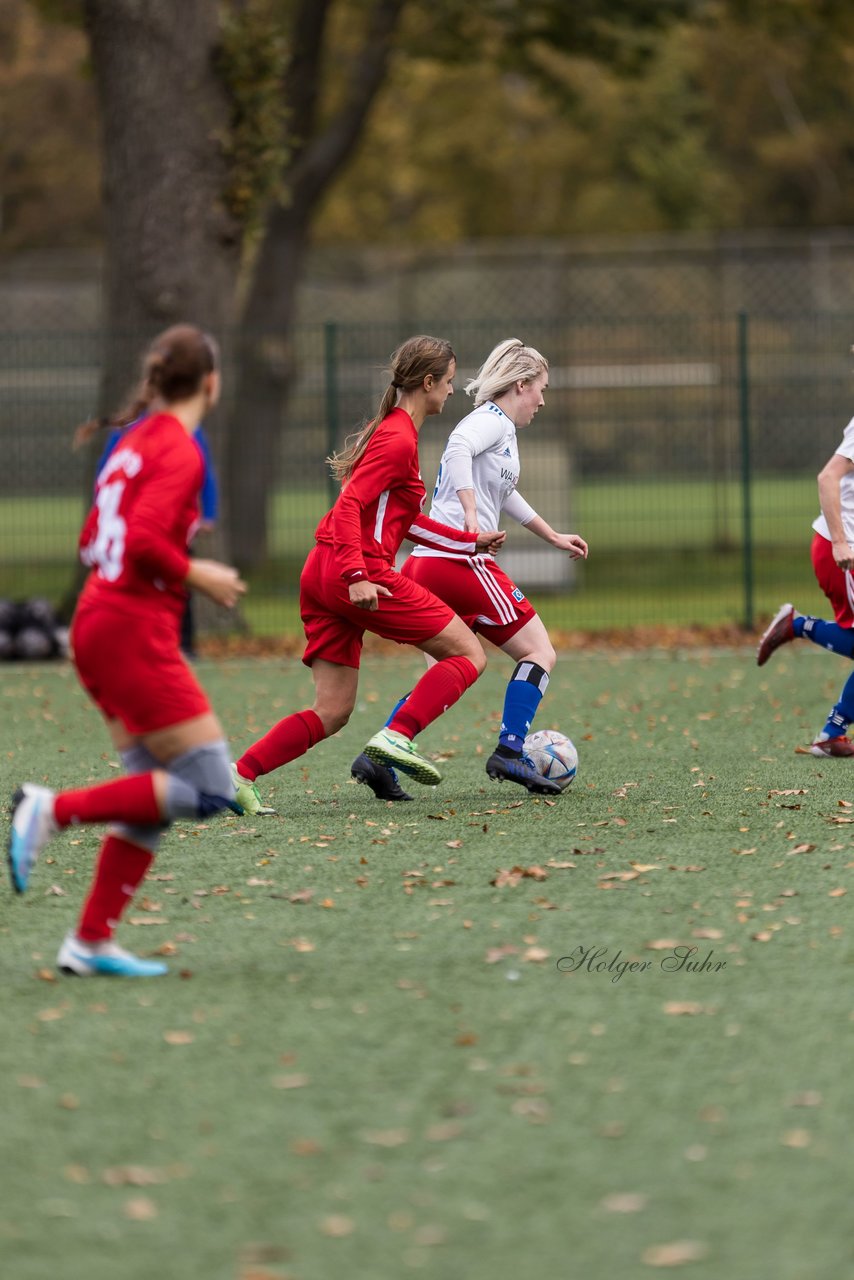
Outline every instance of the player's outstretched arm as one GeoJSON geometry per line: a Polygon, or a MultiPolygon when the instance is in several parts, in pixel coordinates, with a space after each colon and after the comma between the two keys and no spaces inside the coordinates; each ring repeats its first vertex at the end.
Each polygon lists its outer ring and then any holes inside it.
{"type": "Polygon", "coordinates": [[[525,523],[524,527],[548,543],[556,549],[568,552],[572,559],[587,558],[588,554],[588,544],[580,535],[572,533],[560,533],[551,528],[541,516],[536,516],[531,520],[525,523]]]}
{"type": "Polygon", "coordinates": [[[231,608],[247,590],[247,585],[240,577],[236,569],[216,561],[203,559],[192,559],[185,581],[187,585],[200,591],[219,604],[231,608]]]}

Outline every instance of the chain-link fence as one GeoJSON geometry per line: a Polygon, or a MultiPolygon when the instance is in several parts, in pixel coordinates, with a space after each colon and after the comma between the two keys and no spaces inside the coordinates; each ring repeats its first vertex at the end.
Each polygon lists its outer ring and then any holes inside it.
{"type": "MultiPolygon", "coordinates": [[[[808,564],[810,524],[817,511],[815,473],[835,448],[852,411],[851,355],[854,316],[832,311],[793,315],[740,313],[728,315],[620,316],[522,323],[510,313],[487,322],[423,315],[418,328],[450,337],[458,354],[457,391],[441,418],[429,419],[421,435],[422,470],[429,492],[447,433],[470,406],[461,389],[497,340],[515,334],[543,352],[551,365],[546,407],[520,435],[521,492],[556,529],[581,532],[591,545],[589,562],[576,566],[526,531],[510,527],[504,562],[554,627],[588,629],[659,623],[752,622],[791,594],[806,606],[820,608],[808,564]]],[[[103,334],[44,330],[38,334],[0,333],[0,392],[4,449],[0,475],[1,597],[64,597],[75,573],[75,547],[88,485],[86,458],[70,450],[71,429],[97,405],[103,334]]],[[[298,575],[317,521],[334,495],[324,459],[375,408],[387,382],[385,359],[414,326],[327,323],[300,326],[294,336],[296,375],[274,456],[253,456],[259,499],[267,504],[267,554],[252,575],[245,617],[255,631],[299,630],[295,598],[298,575]]],[[[220,416],[220,432],[229,424],[252,455],[251,408],[229,405],[220,416]]],[[[225,518],[221,541],[227,551],[230,529],[225,518]]]]}

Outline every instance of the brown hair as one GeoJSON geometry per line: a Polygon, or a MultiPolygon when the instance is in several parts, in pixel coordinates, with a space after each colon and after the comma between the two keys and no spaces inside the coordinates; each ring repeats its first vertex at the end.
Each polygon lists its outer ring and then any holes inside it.
{"type": "Polygon", "coordinates": [[[346,439],[343,450],[326,459],[336,479],[343,481],[349,478],[358,462],[363,455],[375,430],[396,405],[398,391],[417,391],[429,374],[438,379],[445,375],[456,354],[448,341],[426,335],[418,335],[407,340],[396,349],[390,360],[390,381],[374,417],[346,439]]]}
{"type": "Polygon", "coordinates": [[[122,428],[146,413],[154,401],[159,399],[168,404],[192,397],[199,389],[203,378],[219,367],[218,347],[214,339],[193,324],[177,324],[164,331],[152,342],[144,357],[141,378],[133,395],[121,410],[104,418],[90,420],[77,427],[74,436],[74,446],[78,447],[88,442],[99,428],[122,428]]]}

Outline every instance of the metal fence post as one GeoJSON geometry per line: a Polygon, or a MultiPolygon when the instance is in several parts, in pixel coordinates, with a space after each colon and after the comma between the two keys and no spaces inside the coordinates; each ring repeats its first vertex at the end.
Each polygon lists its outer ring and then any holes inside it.
{"type": "MultiPolygon", "coordinates": [[[[338,445],[339,415],[338,362],[338,336],[337,325],[333,322],[325,322],[324,327],[324,373],[326,424],[327,456],[332,456],[338,445]]],[[[338,485],[330,471],[327,477],[327,484],[329,504],[333,505],[338,495],[338,485]]]]}
{"type": "Polygon", "coordinates": [[[748,314],[742,310],[738,315],[738,349],[739,415],[741,468],[744,613],[743,623],[746,629],[752,629],[754,622],[754,553],[752,524],[751,493],[750,402],[749,355],[749,331],[748,314]]]}

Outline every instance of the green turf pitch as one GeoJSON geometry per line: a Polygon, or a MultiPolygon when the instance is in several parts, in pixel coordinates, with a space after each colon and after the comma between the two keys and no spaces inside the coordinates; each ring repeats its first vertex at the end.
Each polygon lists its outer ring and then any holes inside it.
{"type": "MultiPolygon", "coordinates": [[[[514,1280],[529,1276],[630,1280],[674,1269],[699,1280],[834,1280],[852,1273],[850,1193],[852,962],[849,886],[854,865],[852,764],[795,754],[821,724],[847,665],[804,644],[782,652],[760,672],[748,652],[568,656],[558,664],[538,725],[569,732],[581,751],[577,781],[555,804],[488,781],[484,773],[509,668],[494,659],[479,685],[420,739],[422,747],[445,758],[443,786],[391,807],[349,781],[349,763],[420,666],[367,654],[357,710],[343,733],[260,786],[282,816],[249,821],[230,817],[175,827],[119,938],[134,950],[169,955],[170,976],[146,982],[51,979],[56,947],[80,904],[99,837],[95,829],[68,830],[53,843],[23,900],[0,894],[2,1068],[0,1242],[3,1280],[334,1280],[338,1279],[514,1280]],[[678,960],[692,946],[693,971],[678,960]]],[[[26,777],[64,786],[114,776],[117,762],[67,667],[4,667],[2,791],[26,777]]],[[[307,704],[310,679],[298,663],[201,665],[201,674],[238,753],[279,715],[307,704]]]]}

